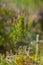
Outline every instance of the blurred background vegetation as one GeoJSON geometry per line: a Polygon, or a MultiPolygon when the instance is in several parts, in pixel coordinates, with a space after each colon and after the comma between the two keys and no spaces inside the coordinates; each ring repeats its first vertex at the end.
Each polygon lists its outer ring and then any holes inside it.
{"type": "Polygon", "coordinates": [[[43,41],[43,0],[0,0],[0,51],[2,54],[4,49],[4,52],[9,51],[12,49],[13,53],[16,52],[16,48],[17,50],[19,46],[29,45],[31,41],[35,40],[37,34],[41,35],[40,36],[40,40],[41,38],[43,41]]]}

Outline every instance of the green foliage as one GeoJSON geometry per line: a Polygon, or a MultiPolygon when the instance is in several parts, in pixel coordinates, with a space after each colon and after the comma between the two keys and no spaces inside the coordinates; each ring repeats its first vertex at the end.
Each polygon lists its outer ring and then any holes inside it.
{"type": "Polygon", "coordinates": [[[22,40],[26,37],[27,33],[27,31],[24,27],[24,18],[22,17],[18,20],[17,18],[17,23],[15,25],[13,24],[10,25],[11,29],[11,32],[9,36],[12,40],[14,44],[19,43],[17,42],[22,42],[22,40]]]}

